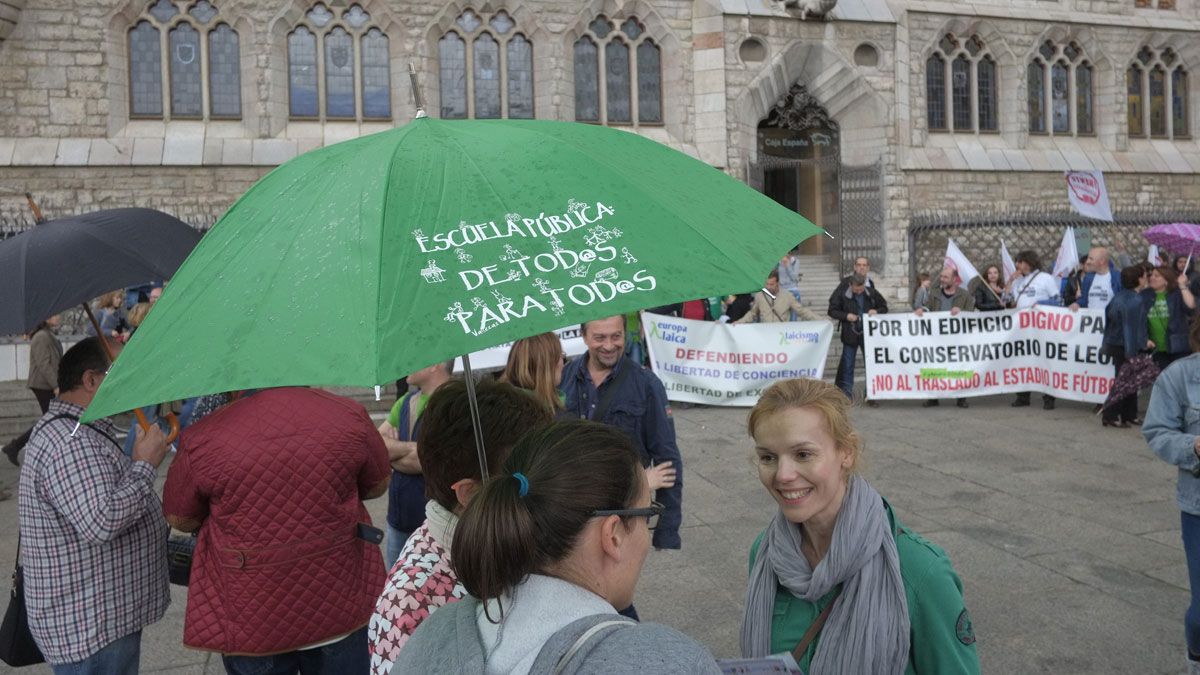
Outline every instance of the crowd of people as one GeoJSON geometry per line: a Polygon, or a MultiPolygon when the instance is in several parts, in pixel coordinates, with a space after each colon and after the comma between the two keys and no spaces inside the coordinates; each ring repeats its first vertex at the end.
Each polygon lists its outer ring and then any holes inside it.
{"type": "MultiPolygon", "coordinates": [[[[410,373],[385,421],[376,426],[361,405],[314,388],[288,387],[213,395],[195,403],[159,497],[154,484],[169,448],[158,424],[133,430],[124,449],[112,421],[78,424],[110,365],[102,339],[116,352],[151,308],[151,299],[128,308],[114,292],[96,303],[101,331],[63,352],[49,320],[32,333],[30,385],[45,414],[8,456],[25,449],[19,488],[20,549],[31,632],[56,673],[138,672],[142,629],[162,619],[169,603],[167,540],[171,529],[194,535],[182,643],[219,654],[228,673],[551,672],[722,672],[703,645],[669,627],[639,621],[634,597],[638,578],[650,550],[682,549],[684,469],[666,389],[631,347],[639,327],[624,315],[595,319],[580,326],[587,352],[570,360],[553,332],[516,341],[503,371],[474,385],[480,429],[471,424],[471,392],[447,360],[410,373]],[[386,529],[374,528],[364,502],[387,494],[386,529]]],[[[784,655],[802,672],[979,672],[974,633],[957,574],[945,553],[902,524],[892,507],[861,474],[862,441],[849,416],[864,317],[889,311],[870,276],[870,260],[861,257],[829,297],[828,317],[839,323],[843,349],[834,383],[792,379],[771,384],[748,415],[747,430],[759,479],[778,508],[751,547],[739,644],[746,659],[784,655]]],[[[1193,322],[1197,278],[1183,265],[1130,264],[1119,269],[1100,246],[1081,260],[1079,271],[1060,282],[1043,270],[1034,251],[1019,252],[1011,279],[993,264],[966,287],[953,266],[918,280],[913,313],[991,311],[1050,303],[1105,311],[1104,349],[1120,370],[1149,360],[1160,371],[1143,431],[1154,451],[1180,468],[1179,500],[1193,589],[1200,585],[1200,418],[1192,412],[1191,384],[1200,380],[1200,357],[1183,358],[1200,346],[1200,322],[1193,322]]],[[[819,319],[800,302],[798,264],[789,254],[734,318],[735,297],[677,305],[670,311],[743,323],[819,319]]],[[[1104,410],[1104,426],[1140,425],[1136,392],[1104,410]]],[[[1200,599],[1195,596],[1187,617],[1189,651],[1200,665],[1200,599]]],[[[1013,406],[1030,405],[1028,393],[1016,396],[1013,406]]]]}
{"type": "MultiPolygon", "coordinates": [[[[581,325],[587,353],[567,360],[554,333],[533,336],[513,344],[504,372],[475,385],[483,448],[476,445],[468,388],[445,361],[411,374],[389,418],[377,427],[359,404],[310,387],[283,387],[223,398],[220,406],[183,430],[159,500],[154,481],[169,449],[160,427],[136,428],[130,455],[123,452],[111,421],[77,424],[105,377],[109,363],[99,337],[87,337],[63,354],[56,371],[57,394],[29,436],[19,489],[21,551],[30,629],[56,673],[137,672],[143,629],[161,619],[169,605],[167,540],[170,529],[195,534],[182,641],[189,647],[218,652],[229,673],[546,672],[722,672],[710,653],[696,641],[668,627],[638,621],[634,588],[650,550],[681,548],[683,468],[668,401],[659,378],[625,355],[625,317],[613,316],[581,325]],[[387,531],[373,527],[364,502],[388,494],[387,531]]],[[[748,554],[750,574],[741,643],[746,658],[788,652],[804,672],[977,672],[979,667],[960,582],[944,553],[902,525],[885,500],[860,476],[861,441],[849,422],[849,400],[832,384],[798,380],[775,383],[751,413],[748,429],[761,482],[779,509],[748,554]]]]}

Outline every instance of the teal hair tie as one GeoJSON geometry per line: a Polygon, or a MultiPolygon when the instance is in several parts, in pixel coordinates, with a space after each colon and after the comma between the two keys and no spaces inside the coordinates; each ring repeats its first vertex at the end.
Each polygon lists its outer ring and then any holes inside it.
{"type": "Polygon", "coordinates": [[[525,475],[519,472],[515,472],[513,476],[519,483],[520,487],[519,488],[518,496],[523,498],[529,493],[529,482],[525,475]]]}

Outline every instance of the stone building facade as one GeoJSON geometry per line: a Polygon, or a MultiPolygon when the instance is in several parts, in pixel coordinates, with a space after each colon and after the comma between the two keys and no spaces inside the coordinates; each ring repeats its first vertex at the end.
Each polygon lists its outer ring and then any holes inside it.
{"type": "MultiPolygon", "coordinates": [[[[619,126],[687,152],[770,194],[828,228],[836,239],[805,242],[806,251],[843,257],[864,253],[872,257],[884,288],[894,297],[904,298],[916,259],[910,245],[944,246],[944,239],[915,239],[913,222],[983,222],[1015,212],[1064,213],[1066,206],[1065,169],[1104,170],[1114,210],[1150,219],[1200,210],[1200,114],[1194,72],[1200,65],[1200,0],[841,0],[825,17],[801,16],[808,1],[757,0],[65,0],[0,0],[0,230],[27,223],[23,193],[31,192],[49,216],[135,204],[163,209],[201,227],[209,225],[267,170],[307,150],[403,124],[417,112],[407,70],[413,65],[429,114],[525,116],[566,120],[584,119],[619,126]]],[[[1097,242],[1113,238],[1098,226],[1097,242]]]]}

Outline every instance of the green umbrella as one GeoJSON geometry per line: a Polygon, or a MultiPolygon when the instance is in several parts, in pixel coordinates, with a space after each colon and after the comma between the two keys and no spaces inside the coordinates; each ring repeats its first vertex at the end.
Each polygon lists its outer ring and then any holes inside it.
{"type": "Polygon", "coordinates": [[[454,121],[420,118],[402,127],[309,152],[273,170],[237,201],[195,248],[117,361],[84,417],[90,420],[153,403],[230,390],[293,385],[376,386],[438,361],[585,320],[688,299],[757,288],[784,252],[820,230],[804,218],[704,163],[633,133],[586,124],[522,120],[454,121]]]}

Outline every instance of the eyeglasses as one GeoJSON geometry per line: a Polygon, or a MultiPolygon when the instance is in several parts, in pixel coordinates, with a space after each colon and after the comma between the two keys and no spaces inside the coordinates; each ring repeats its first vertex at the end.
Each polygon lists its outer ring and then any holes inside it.
{"type": "Polygon", "coordinates": [[[652,502],[649,507],[638,508],[607,510],[597,510],[592,513],[592,517],[596,517],[619,516],[623,518],[632,517],[642,517],[646,518],[648,529],[652,530],[656,529],[660,518],[665,508],[660,502],[652,502]]]}

